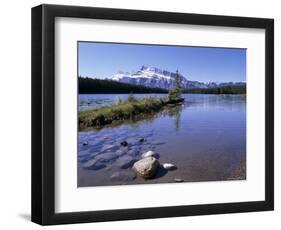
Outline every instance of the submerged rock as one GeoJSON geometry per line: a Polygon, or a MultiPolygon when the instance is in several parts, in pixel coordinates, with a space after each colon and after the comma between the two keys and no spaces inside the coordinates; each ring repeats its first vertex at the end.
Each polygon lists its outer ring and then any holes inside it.
{"type": "Polygon", "coordinates": [[[106,152],[108,153],[103,153],[99,155],[98,155],[93,159],[95,159],[103,163],[107,163],[113,161],[119,157],[114,153],[112,152],[106,152]]]}
{"type": "Polygon", "coordinates": [[[177,168],[176,166],[170,163],[166,163],[162,164],[163,168],[167,170],[173,170],[177,168]]]}
{"type": "Polygon", "coordinates": [[[156,155],[156,153],[152,151],[149,151],[144,153],[140,156],[143,158],[150,157],[155,157],[156,155]]]}
{"type": "Polygon", "coordinates": [[[120,157],[121,156],[125,155],[128,150],[122,149],[120,149],[116,151],[115,154],[120,157]]]}
{"type": "Polygon", "coordinates": [[[136,159],[131,156],[127,155],[126,155],[124,156],[123,156],[117,159],[115,163],[116,163],[116,165],[122,169],[126,169],[132,166],[136,161],[136,159]]]}
{"type": "Polygon", "coordinates": [[[105,144],[101,149],[100,151],[102,152],[108,150],[109,150],[115,147],[114,145],[110,144],[105,144]]]}
{"type": "Polygon", "coordinates": [[[159,163],[157,159],[153,157],[146,157],[134,163],[133,168],[134,171],[141,176],[146,179],[150,179],[154,177],[158,169],[160,164],[159,163]]]}
{"type": "Polygon", "coordinates": [[[115,172],[111,175],[110,180],[114,182],[126,182],[134,180],[136,178],[136,174],[134,172],[130,171],[118,171],[116,172],[115,172]]]}
{"type": "Polygon", "coordinates": [[[106,165],[102,162],[98,160],[92,159],[94,160],[87,161],[87,162],[83,164],[83,168],[85,169],[92,170],[99,170],[106,167],[106,165]]]}

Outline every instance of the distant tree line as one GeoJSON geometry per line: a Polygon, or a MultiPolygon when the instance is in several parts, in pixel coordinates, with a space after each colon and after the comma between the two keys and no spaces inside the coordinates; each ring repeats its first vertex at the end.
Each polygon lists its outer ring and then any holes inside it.
{"type": "MultiPolygon", "coordinates": [[[[108,93],[113,94],[120,94],[124,93],[125,94],[132,93],[136,94],[147,93],[168,93],[168,90],[160,88],[152,88],[139,85],[135,85],[131,84],[118,82],[110,80],[106,80],[96,79],[85,77],[85,78],[80,76],[78,79],[79,83],[79,94],[104,94],[108,93]]],[[[182,89],[178,83],[176,88],[169,91],[169,96],[178,95],[178,91],[181,91],[183,93],[192,93],[197,94],[195,93],[206,94],[246,94],[246,85],[238,86],[227,86],[215,88],[210,88],[202,89],[204,88],[188,89],[182,89]]]]}
{"type": "Polygon", "coordinates": [[[227,86],[215,88],[207,88],[187,89],[183,90],[183,93],[187,93],[202,94],[246,94],[246,85],[242,85],[244,86],[227,86]]]}
{"type": "Polygon", "coordinates": [[[79,94],[104,94],[108,93],[113,94],[120,94],[125,93],[123,94],[132,93],[136,94],[145,93],[165,93],[169,92],[165,89],[157,88],[151,88],[143,86],[124,83],[108,80],[94,79],[86,77],[86,78],[80,76],[78,79],[79,83],[79,94]]]}

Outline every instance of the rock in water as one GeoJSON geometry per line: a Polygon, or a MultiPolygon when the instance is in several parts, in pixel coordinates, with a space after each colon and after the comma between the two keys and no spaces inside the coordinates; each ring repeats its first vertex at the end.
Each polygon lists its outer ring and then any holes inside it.
{"type": "Polygon", "coordinates": [[[162,165],[164,169],[168,170],[172,170],[176,169],[176,166],[170,163],[165,163],[162,165]]]}
{"type": "Polygon", "coordinates": [[[150,157],[155,157],[156,155],[153,151],[149,151],[144,153],[140,156],[143,158],[150,157]]]}
{"type": "Polygon", "coordinates": [[[128,142],[126,141],[122,141],[120,144],[123,146],[128,146],[128,142]]]}
{"type": "Polygon", "coordinates": [[[160,164],[159,163],[157,159],[153,157],[146,157],[134,163],[133,168],[133,170],[141,176],[146,179],[150,179],[154,177],[158,169],[160,164]]]}
{"type": "Polygon", "coordinates": [[[83,144],[83,146],[88,145],[88,141],[85,141],[81,144],[83,144]]]}
{"type": "Polygon", "coordinates": [[[177,182],[184,182],[184,180],[179,178],[175,178],[174,181],[177,182]]]}

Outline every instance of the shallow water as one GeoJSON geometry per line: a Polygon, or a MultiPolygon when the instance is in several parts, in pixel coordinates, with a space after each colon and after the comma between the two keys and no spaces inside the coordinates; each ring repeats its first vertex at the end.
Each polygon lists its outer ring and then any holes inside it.
{"type": "MultiPolygon", "coordinates": [[[[108,127],[98,130],[79,132],[78,171],[78,186],[90,186],[126,184],[161,183],[173,182],[176,177],[188,182],[213,181],[245,179],[246,149],[246,103],[245,96],[235,95],[218,95],[184,94],[186,103],[181,106],[169,107],[158,113],[143,120],[131,121],[115,127],[108,127]],[[178,169],[171,171],[160,170],[154,179],[148,180],[143,179],[133,173],[131,167],[136,160],[140,159],[140,155],[149,150],[153,150],[158,154],[160,163],[173,163],[178,169]],[[98,164],[92,164],[98,158],[104,160],[98,164]],[[119,145],[123,141],[128,141],[128,146],[119,145]]],[[[95,108],[116,103],[120,98],[124,99],[129,95],[95,95],[79,95],[79,110],[95,108]]],[[[164,96],[160,95],[143,94],[136,97],[153,96],[164,96]]]]}
{"type": "MultiPolygon", "coordinates": [[[[101,107],[110,105],[116,103],[118,103],[119,100],[126,100],[128,96],[128,94],[80,94],[79,97],[79,111],[82,111],[92,109],[96,109],[101,107]]],[[[165,94],[136,94],[133,96],[137,98],[152,97],[162,97],[167,95],[165,94]]]]}

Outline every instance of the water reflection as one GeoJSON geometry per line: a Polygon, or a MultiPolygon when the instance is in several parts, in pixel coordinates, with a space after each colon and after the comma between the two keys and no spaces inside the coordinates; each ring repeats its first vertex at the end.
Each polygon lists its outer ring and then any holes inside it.
{"type": "Polygon", "coordinates": [[[93,128],[93,130],[101,130],[105,128],[115,128],[119,126],[126,125],[130,126],[133,128],[137,128],[144,124],[152,124],[155,119],[163,118],[167,117],[171,118],[174,122],[175,127],[175,131],[178,132],[180,128],[181,111],[185,108],[187,104],[185,103],[181,103],[183,104],[173,105],[167,106],[160,110],[161,111],[154,112],[147,114],[145,114],[140,117],[135,117],[131,119],[122,121],[117,121],[105,126],[97,128],[93,128]]]}

